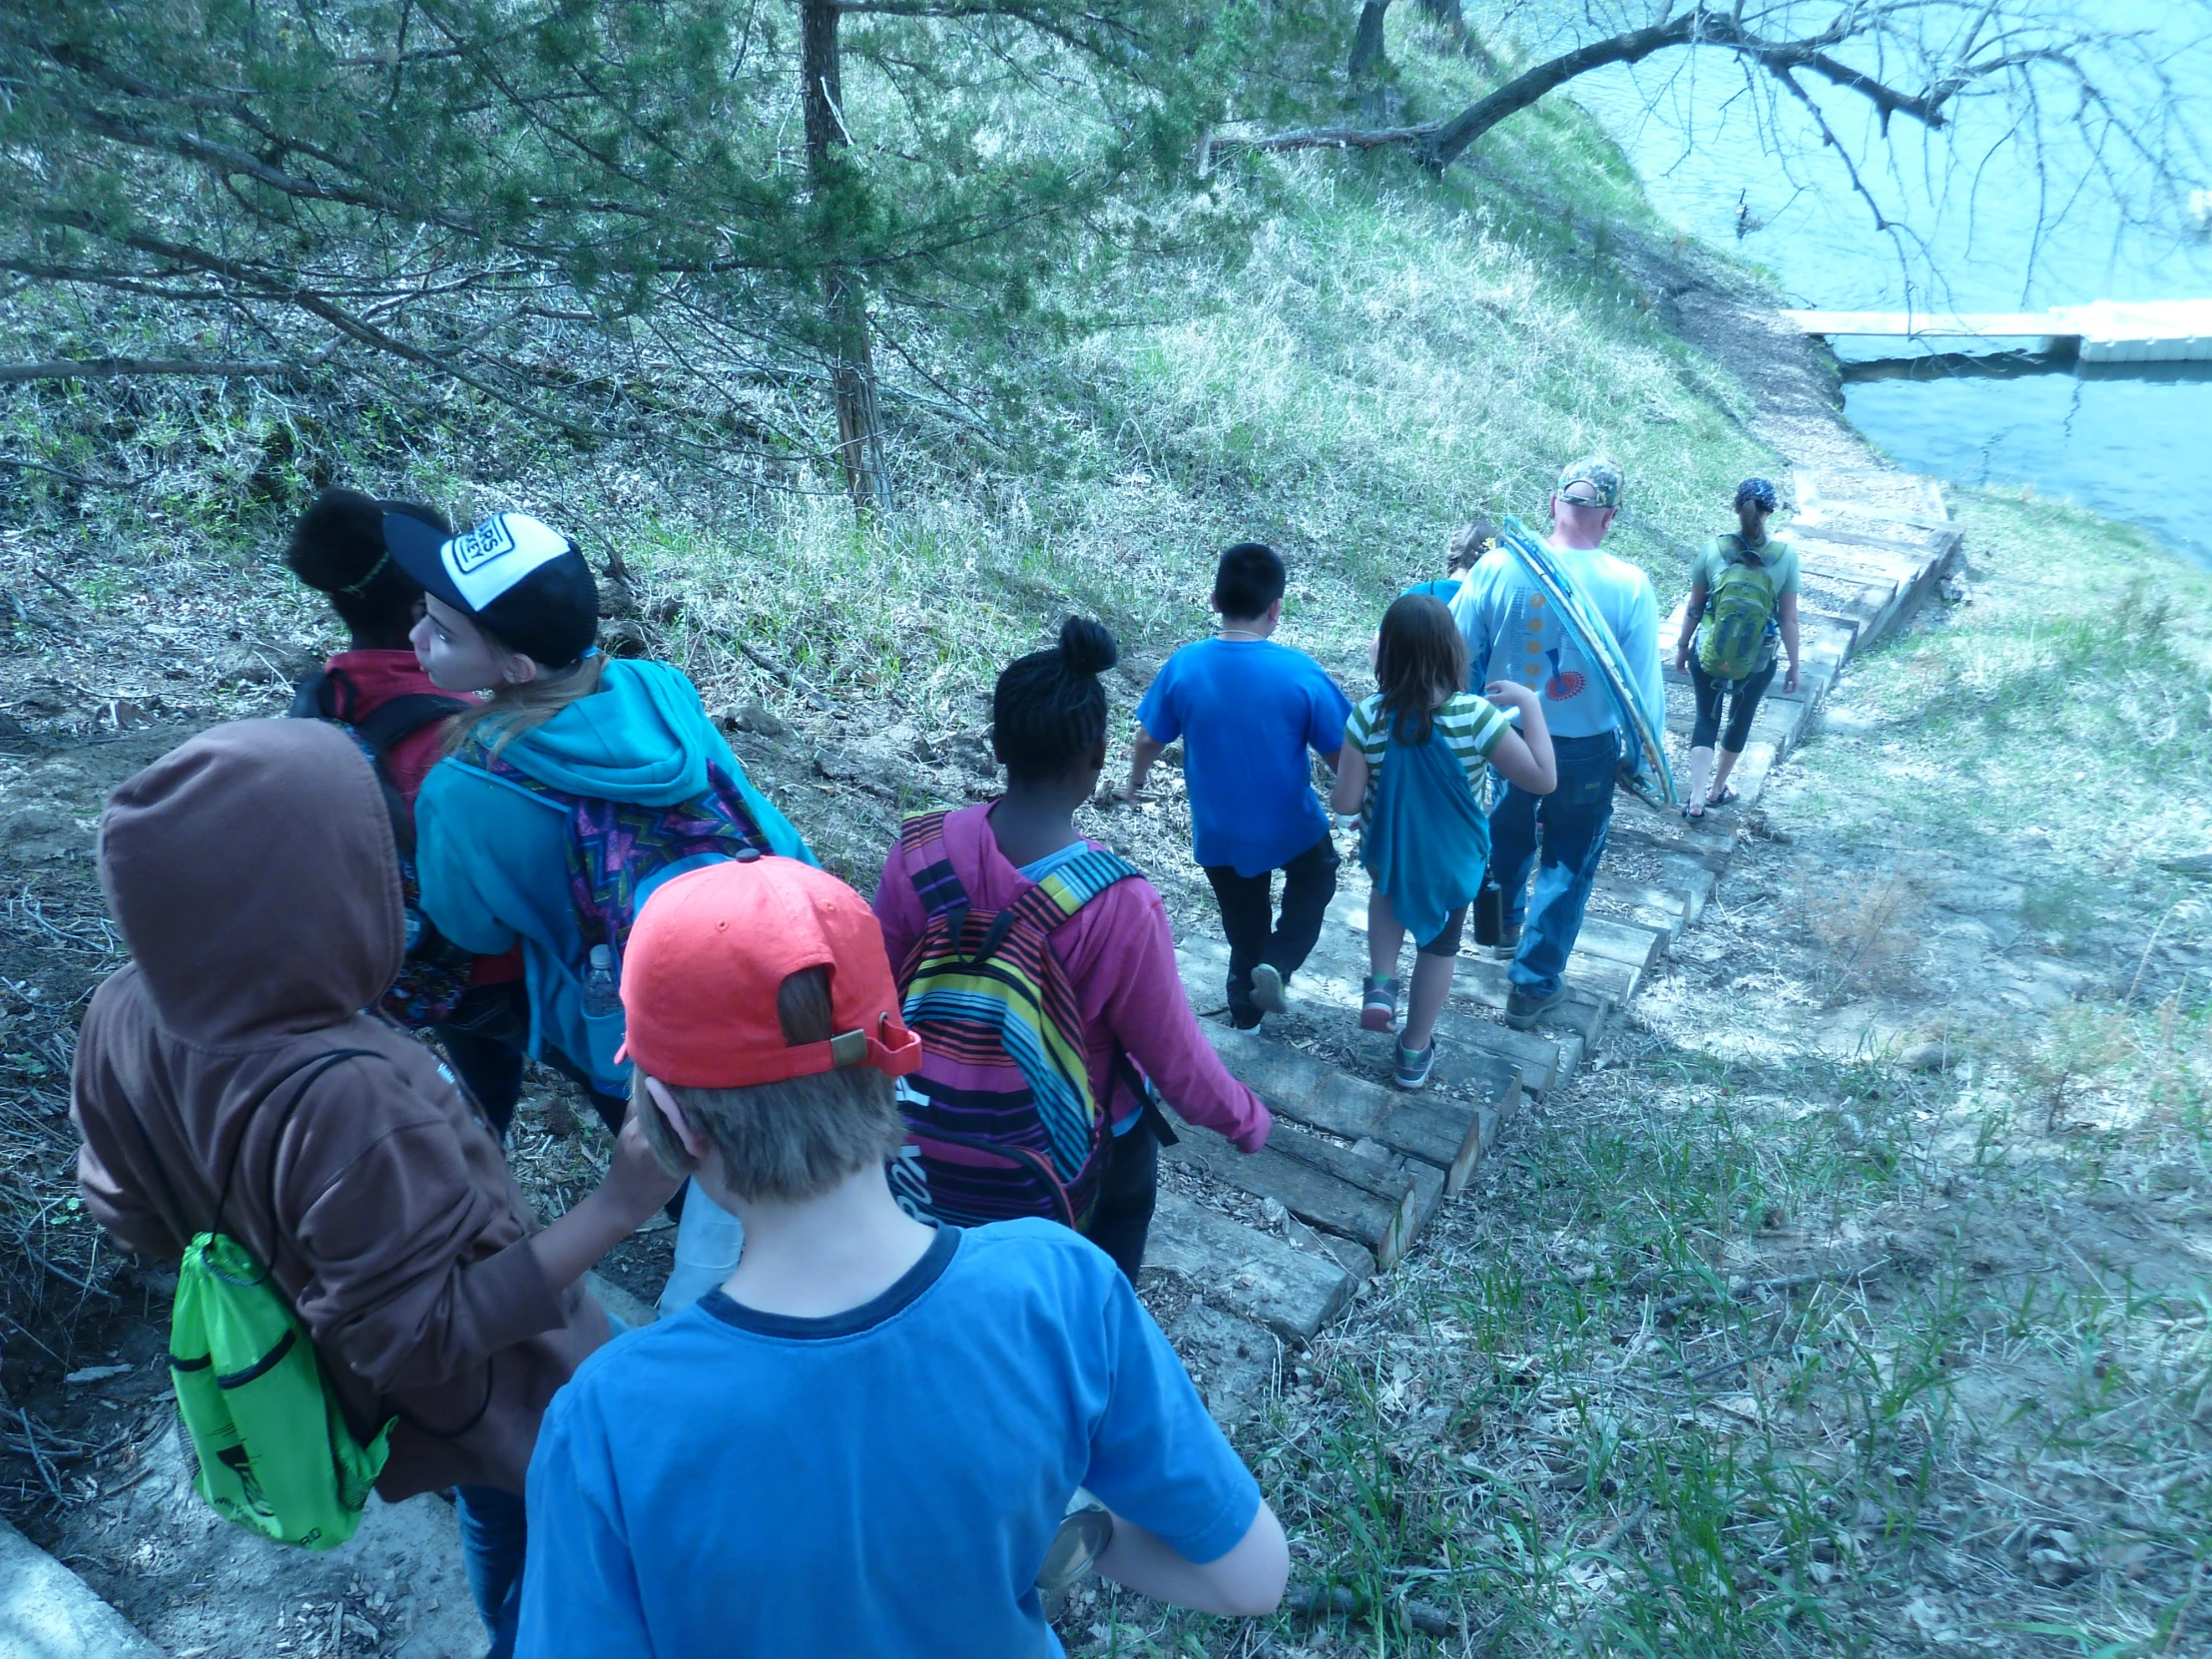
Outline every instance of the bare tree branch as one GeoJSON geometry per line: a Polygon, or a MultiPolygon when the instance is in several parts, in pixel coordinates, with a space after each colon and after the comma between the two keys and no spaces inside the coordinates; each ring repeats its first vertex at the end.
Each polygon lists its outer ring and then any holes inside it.
{"type": "Polygon", "coordinates": [[[305,373],[305,365],[296,361],[233,362],[162,358],[103,357],[38,361],[0,362],[0,384],[43,380],[98,379],[143,375],[187,376],[229,378],[295,378],[305,373]]]}
{"type": "MultiPolygon", "coordinates": [[[[1652,25],[1589,41],[1519,73],[1449,120],[1385,129],[1314,127],[1261,136],[1216,135],[1208,144],[1211,151],[1407,146],[1429,169],[1446,169],[1486,133],[1577,77],[1611,66],[1637,64],[1665,50],[1699,48],[1724,51],[1767,71],[1819,120],[1827,143],[1836,139],[1796,75],[1810,73],[1874,106],[1886,135],[1891,118],[1902,115],[1933,131],[1948,125],[1947,107],[1966,93],[2038,66],[2082,79],[2079,50],[2118,37],[2081,31],[2034,38],[2021,27],[1988,32],[2002,0],[1991,0],[1963,31],[1956,52],[1942,53],[1908,33],[1908,27],[1944,8],[1945,0],[1862,0],[1838,5],[1823,28],[1787,39],[1763,35],[1745,21],[1746,8],[1696,0],[1652,25]],[[1896,83],[1847,59],[1843,51],[1868,44],[1916,51],[1926,78],[1917,86],[1896,83]]],[[[1362,15],[1363,42],[1371,12],[1378,21],[1382,8],[1371,4],[1362,15]]]]}

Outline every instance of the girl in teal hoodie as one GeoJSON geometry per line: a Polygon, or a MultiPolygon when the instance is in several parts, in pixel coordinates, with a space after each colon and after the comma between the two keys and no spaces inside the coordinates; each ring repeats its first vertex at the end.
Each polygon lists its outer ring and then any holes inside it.
{"type": "MultiPolygon", "coordinates": [[[[581,910],[575,880],[577,806],[611,803],[610,832],[591,853],[619,859],[629,845],[623,834],[659,811],[699,803],[720,788],[774,853],[816,861],[792,825],[750,782],[683,673],[663,664],[607,660],[596,651],[597,593],[589,568],[565,537],[526,515],[506,513],[445,544],[414,574],[426,590],[426,614],[413,639],[430,679],[444,689],[489,692],[485,705],[455,722],[446,757],[429,773],[417,802],[417,864],[424,913],[462,947],[494,954],[520,941],[525,959],[527,1049],[587,1087],[611,1129],[619,1125],[629,1091],[620,1006],[594,1013],[587,995],[592,943],[604,934],[602,919],[581,910]]],[[[728,853],[703,850],[635,870],[620,886],[631,914],[664,879],[728,853]]]]}

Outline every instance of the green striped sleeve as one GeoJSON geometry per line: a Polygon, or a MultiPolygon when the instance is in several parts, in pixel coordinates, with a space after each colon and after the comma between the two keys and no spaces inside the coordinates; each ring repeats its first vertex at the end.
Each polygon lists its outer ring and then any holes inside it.
{"type": "Polygon", "coordinates": [[[1347,723],[1346,740],[1357,747],[1372,768],[1380,766],[1387,745],[1387,733],[1381,720],[1382,701],[1380,695],[1374,695],[1357,705],[1347,723]]]}
{"type": "Polygon", "coordinates": [[[1485,700],[1470,694],[1462,694],[1455,697],[1437,712],[1437,732],[1451,748],[1470,777],[1481,776],[1492,754],[1510,727],[1504,712],[1485,700]]]}

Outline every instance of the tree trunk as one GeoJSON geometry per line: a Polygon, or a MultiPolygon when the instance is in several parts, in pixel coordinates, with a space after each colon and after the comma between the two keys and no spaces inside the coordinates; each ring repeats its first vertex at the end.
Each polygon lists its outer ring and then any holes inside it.
{"type": "MultiPolygon", "coordinates": [[[[887,508],[889,496],[864,286],[857,273],[832,265],[826,275],[826,308],[831,334],[833,398],[838,429],[838,453],[849,494],[858,510],[887,508]]],[[[841,81],[837,35],[839,10],[830,0],[802,0],[802,98],[810,178],[818,202],[834,193],[842,181],[836,150],[849,142],[841,116],[841,81]]]]}
{"type": "Polygon", "coordinates": [[[1391,0],[1364,0],[1357,26],[1354,42],[1348,66],[1348,77],[1358,80],[1382,60],[1384,18],[1391,0]]]}

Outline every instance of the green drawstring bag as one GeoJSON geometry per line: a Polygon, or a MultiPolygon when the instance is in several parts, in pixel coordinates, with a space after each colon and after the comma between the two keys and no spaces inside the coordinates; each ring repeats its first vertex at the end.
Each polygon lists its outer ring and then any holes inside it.
{"type": "MultiPolygon", "coordinates": [[[[216,1207],[214,1228],[195,1234],[181,1264],[168,1351],[180,1414],[199,1461],[194,1487],[220,1514],[264,1537],[312,1550],[332,1548],[352,1537],[376,1476],[385,1462],[395,1417],[364,1447],[353,1435],[300,1319],[247,1246],[222,1232],[223,1211],[245,1138],[243,1131],[216,1207]]],[[[312,1060],[284,1110],[287,1119],[316,1078],[335,1064],[371,1051],[344,1050],[312,1060]]],[[[175,1215],[183,1213],[141,1122],[137,1126],[175,1215]]]]}

